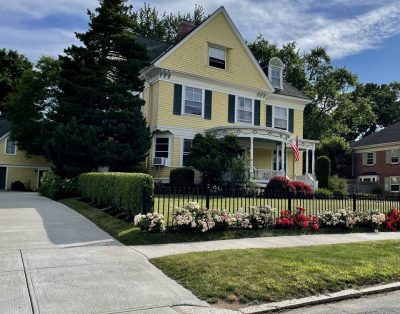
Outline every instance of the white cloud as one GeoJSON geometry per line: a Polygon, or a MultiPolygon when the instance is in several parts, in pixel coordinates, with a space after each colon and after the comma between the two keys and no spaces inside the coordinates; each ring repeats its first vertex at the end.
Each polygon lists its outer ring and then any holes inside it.
{"type": "MultiPolygon", "coordinates": [[[[396,0],[329,0],[283,0],[279,1],[271,0],[221,0],[217,1],[209,0],[199,0],[188,6],[188,1],[168,0],[149,0],[145,1],[156,7],[161,12],[183,12],[192,11],[195,3],[202,5],[206,13],[210,14],[220,6],[224,5],[244,37],[249,40],[254,40],[260,32],[268,40],[273,43],[282,44],[289,41],[297,41],[303,52],[319,45],[325,47],[332,57],[338,59],[380,46],[385,39],[400,33],[400,2],[396,0]],[[341,16],[344,11],[346,16],[341,16]]],[[[13,22],[0,25],[0,45],[17,49],[35,60],[40,54],[47,53],[55,55],[61,53],[63,49],[75,41],[74,36],[71,30],[76,30],[72,24],[63,29],[45,28],[28,28],[17,21],[30,20],[32,24],[37,20],[50,15],[66,14],[85,17],[87,7],[93,9],[97,4],[97,0],[17,0],[5,0],[0,9],[0,17],[7,15],[16,17],[13,22]]],[[[134,8],[142,7],[143,2],[133,1],[134,8]]]]}

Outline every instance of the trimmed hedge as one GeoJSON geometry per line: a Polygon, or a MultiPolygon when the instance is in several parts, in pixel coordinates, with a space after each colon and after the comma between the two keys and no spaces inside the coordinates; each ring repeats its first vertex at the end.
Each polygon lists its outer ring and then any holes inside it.
{"type": "Polygon", "coordinates": [[[275,176],[271,178],[271,179],[268,183],[265,189],[265,192],[266,196],[274,195],[289,196],[294,196],[296,192],[295,186],[293,184],[288,178],[281,176],[275,176]]]}
{"type": "Polygon", "coordinates": [[[316,159],[315,164],[315,172],[317,179],[319,182],[319,186],[322,188],[328,188],[330,175],[331,173],[331,163],[330,159],[326,156],[321,156],[316,159]]]}
{"type": "Polygon", "coordinates": [[[181,167],[183,168],[177,168],[170,171],[170,185],[173,186],[177,186],[190,187],[194,185],[194,170],[190,168],[186,167],[181,167]]]}
{"type": "Polygon", "coordinates": [[[91,200],[95,202],[99,205],[115,207],[125,211],[129,216],[133,216],[141,212],[144,204],[146,204],[148,209],[151,206],[153,197],[154,183],[152,176],[141,173],[126,173],[110,172],[108,173],[84,173],[79,176],[78,187],[79,191],[83,197],[91,200]],[[142,199],[145,194],[146,198],[142,199]]]}

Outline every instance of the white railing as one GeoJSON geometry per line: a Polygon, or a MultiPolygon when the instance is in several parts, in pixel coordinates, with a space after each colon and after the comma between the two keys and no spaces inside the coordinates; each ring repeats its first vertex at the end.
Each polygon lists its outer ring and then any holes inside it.
{"type": "Polygon", "coordinates": [[[296,176],[296,180],[302,181],[307,184],[311,186],[315,192],[316,189],[318,189],[318,182],[313,174],[307,173],[304,175],[300,176],[296,176]]]}
{"type": "Polygon", "coordinates": [[[258,169],[254,168],[253,170],[254,180],[265,181],[269,181],[272,177],[277,176],[284,176],[284,171],[279,171],[267,169],[258,169]]]}

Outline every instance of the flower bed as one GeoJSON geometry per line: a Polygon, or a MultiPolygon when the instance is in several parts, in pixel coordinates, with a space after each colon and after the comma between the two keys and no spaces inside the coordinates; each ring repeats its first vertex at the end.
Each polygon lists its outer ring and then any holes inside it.
{"type": "MultiPolygon", "coordinates": [[[[296,229],[307,230],[311,232],[324,228],[351,229],[356,226],[361,227],[367,227],[373,230],[378,230],[382,228],[382,224],[387,230],[397,231],[400,227],[400,211],[394,209],[385,215],[375,210],[367,212],[354,212],[350,209],[341,209],[337,211],[325,211],[318,215],[306,215],[306,209],[299,207],[293,212],[286,210],[281,212],[279,216],[275,220],[273,217],[274,210],[269,206],[261,207],[253,207],[249,208],[249,213],[240,210],[233,214],[221,209],[202,209],[199,204],[194,202],[189,202],[186,206],[180,207],[176,207],[173,217],[173,229],[179,231],[194,231],[207,232],[211,230],[246,229],[261,229],[265,228],[296,229]]],[[[136,215],[133,223],[144,231],[155,232],[162,232],[166,230],[166,224],[162,215],[156,213],[144,215],[136,215]]]]}

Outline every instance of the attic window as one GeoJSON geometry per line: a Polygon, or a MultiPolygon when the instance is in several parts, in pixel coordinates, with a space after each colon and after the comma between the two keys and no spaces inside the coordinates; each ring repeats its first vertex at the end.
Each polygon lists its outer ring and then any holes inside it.
{"type": "Polygon", "coordinates": [[[272,57],[269,62],[268,71],[269,71],[268,76],[270,80],[272,85],[274,88],[283,89],[283,70],[284,66],[282,61],[278,58],[276,57],[272,57]]]}
{"type": "Polygon", "coordinates": [[[210,45],[209,50],[209,66],[216,67],[216,68],[225,69],[226,59],[226,50],[221,48],[211,47],[210,45]]]}

